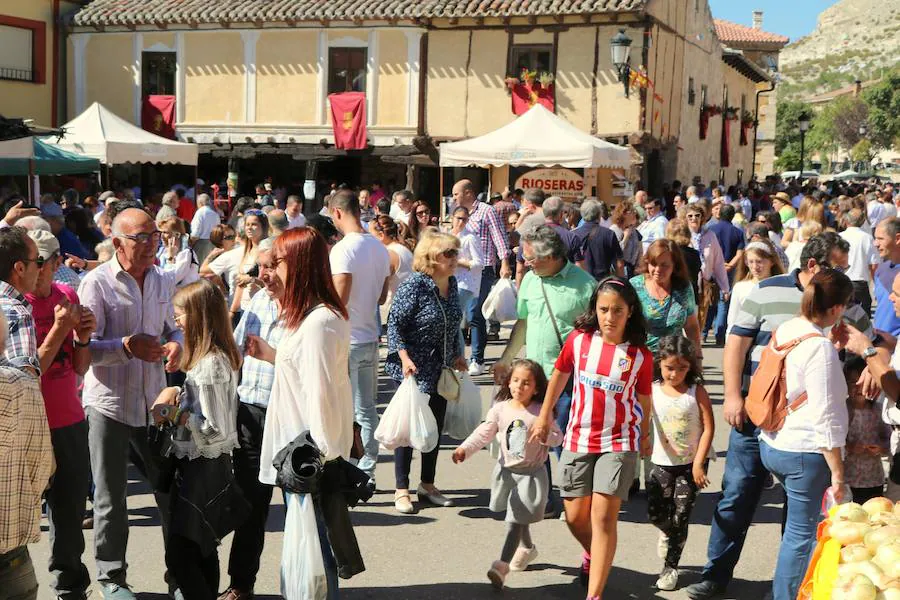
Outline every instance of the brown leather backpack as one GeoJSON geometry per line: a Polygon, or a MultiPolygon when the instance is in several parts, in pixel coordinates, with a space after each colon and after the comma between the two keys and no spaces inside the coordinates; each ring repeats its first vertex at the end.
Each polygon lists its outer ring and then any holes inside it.
{"type": "Polygon", "coordinates": [[[807,392],[803,392],[789,404],[786,397],[785,362],[787,355],[803,341],[817,337],[825,337],[817,333],[807,334],[780,345],[776,345],[776,332],[773,332],[770,342],[763,351],[758,367],[752,376],[749,390],[744,407],[749,419],[761,429],[768,432],[775,432],[781,429],[787,415],[799,409],[807,400],[807,392]]]}

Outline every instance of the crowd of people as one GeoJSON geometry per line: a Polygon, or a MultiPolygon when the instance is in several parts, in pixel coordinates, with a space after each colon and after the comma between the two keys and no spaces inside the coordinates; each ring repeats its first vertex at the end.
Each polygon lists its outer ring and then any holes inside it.
{"type": "MultiPolygon", "coordinates": [[[[726,591],[763,490],[773,476],[784,488],[786,518],[771,591],[775,600],[794,600],[811,555],[822,496],[900,499],[900,468],[883,468],[900,447],[900,351],[895,343],[900,332],[900,223],[892,185],[799,184],[735,187],[670,184],[659,198],[642,191],[612,207],[591,197],[572,203],[535,189],[482,195],[468,179],[454,184],[443,223],[409,191],[333,189],[319,214],[305,216],[300,196],[271,194],[264,185],[223,214],[208,195],[173,191],[145,206],[133,194],[43,196],[36,208],[13,196],[0,206],[0,331],[5,351],[0,366],[0,509],[0,582],[9,597],[37,598],[37,582],[26,546],[38,540],[43,500],[49,525],[51,594],[68,600],[86,598],[91,577],[84,563],[83,526],[93,527],[98,583],[104,600],[133,600],[126,561],[129,463],[151,482],[161,517],[169,596],[189,600],[245,600],[253,597],[274,486],[283,488],[287,509],[282,589],[301,589],[292,540],[308,535],[321,550],[324,575],[308,598],[338,598],[338,582],[365,569],[347,511],[376,492],[378,379],[381,370],[398,385],[412,375],[441,432],[451,402],[444,379],[487,374],[485,348],[500,328],[482,309],[499,279],[515,280],[517,319],[491,372],[498,392],[485,416],[451,455],[460,464],[496,438],[501,452],[490,481],[492,511],[505,514],[507,537],[486,575],[496,589],[538,556],[529,525],[560,514],[583,551],[580,572],[588,600],[602,598],[615,556],[619,508],[644,485],[649,523],[659,529],[660,590],[675,590],[693,506],[705,486],[716,424],[703,377],[704,348],[724,346],[724,424],[730,428],[722,491],[716,506],[701,580],[685,589],[692,599],[712,598],[726,591]],[[745,407],[751,377],[769,346],[791,349],[785,360],[786,397],[793,407],[777,428],[760,429],[745,407]],[[233,531],[226,590],[220,593],[218,544],[233,531]],[[312,511],[315,528],[294,525],[312,511]]],[[[408,516],[423,503],[450,508],[455,500],[436,485],[439,445],[423,453],[417,487],[410,478],[413,447],[394,449],[394,510],[408,516]]]]}

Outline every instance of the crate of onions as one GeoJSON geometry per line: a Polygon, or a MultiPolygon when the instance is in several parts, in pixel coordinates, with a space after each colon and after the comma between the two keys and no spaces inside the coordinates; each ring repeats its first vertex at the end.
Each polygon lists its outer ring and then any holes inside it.
{"type": "Polygon", "coordinates": [[[895,505],[891,500],[881,497],[872,499],[861,505],[852,502],[835,506],[829,512],[830,516],[819,525],[817,545],[797,600],[900,600],[900,501],[895,505]]]}

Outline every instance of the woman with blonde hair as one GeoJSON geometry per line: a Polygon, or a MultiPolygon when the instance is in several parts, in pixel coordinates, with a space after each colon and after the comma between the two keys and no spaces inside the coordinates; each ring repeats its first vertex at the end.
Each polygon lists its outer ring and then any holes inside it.
{"type": "Polygon", "coordinates": [[[183,220],[177,217],[171,217],[158,223],[158,228],[161,233],[161,243],[157,255],[160,267],[165,271],[174,273],[176,286],[180,288],[199,280],[199,262],[196,254],[189,245],[183,220]]]}
{"type": "Polygon", "coordinates": [[[176,325],[185,335],[180,367],[187,374],[183,387],[166,387],[159,395],[151,411],[157,424],[168,423],[173,427],[171,452],[175,459],[175,471],[169,492],[171,496],[166,556],[167,568],[177,582],[185,598],[215,598],[218,592],[219,570],[217,547],[224,536],[233,531],[247,513],[248,506],[234,480],[230,453],[239,446],[237,434],[237,374],[243,360],[232,335],[224,296],[212,283],[201,280],[186,286],[177,292],[172,300],[176,325]]]}
{"type": "Polygon", "coordinates": [[[810,238],[823,232],[825,228],[817,221],[811,220],[803,223],[799,226],[797,235],[795,240],[790,243],[784,250],[784,252],[788,259],[788,264],[787,271],[792,271],[800,267],[800,257],[804,246],[810,238]]]}
{"type": "Polygon", "coordinates": [[[744,249],[743,259],[737,266],[735,272],[735,282],[732,288],[732,293],[727,318],[726,333],[730,330],[739,313],[744,300],[756,284],[763,280],[775,275],[783,274],[784,270],[781,261],[773,244],[768,240],[760,240],[748,243],[744,249]]]}
{"type": "Polygon", "coordinates": [[[824,203],[812,196],[805,196],[795,217],[790,219],[784,223],[783,233],[781,244],[783,248],[787,248],[790,243],[795,240],[796,236],[801,235],[796,241],[805,242],[808,237],[804,238],[798,231],[802,225],[808,222],[816,222],[820,224],[823,230],[829,226],[826,216],[826,209],[824,203]]]}
{"type": "MultiPolygon", "coordinates": [[[[388,318],[388,353],[384,370],[397,383],[414,374],[420,391],[430,396],[429,404],[441,432],[448,400],[437,393],[437,385],[442,369],[447,366],[461,371],[466,369],[458,332],[462,315],[458,297],[459,293],[455,274],[460,245],[459,239],[453,235],[436,231],[425,231],[415,250],[413,261],[414,273],[400,285],[393,299],[388,318]]],[[[409,492],[409,475],[413,452],[412,447],[401,447],[394,450],[396,488],[395,497],[395,509],[403,515],[415,512],[409,492]]],[[[422,456],[420,484],[416,490],[419,501],[426,501],[439,506],[453,506],[453,502],[445,497],[434,485],[439,446],[422,456]]]]}

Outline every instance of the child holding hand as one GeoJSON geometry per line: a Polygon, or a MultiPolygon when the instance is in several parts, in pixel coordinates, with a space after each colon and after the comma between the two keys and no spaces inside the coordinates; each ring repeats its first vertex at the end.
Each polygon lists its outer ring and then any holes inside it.
{"type": "Polygon", "coordinates": [[[698,491],[708,485],[707,464],[714,433],[714,423],[710,399],[702,384],[702,372],[696,358],[696,351],[690,341],[680,335],[662,338],[656,355],[657,379],[652,388],[652,423],[654,438],[651,460],[653,467],[647,488],[649,521],[660,530],[657,554],[666,561],[656,583],[657,589],[670,591],[676,589],[678,577],[678,567],[687,536],[690,517],[698,491]]]}
{"type": "Polygon", "coordinates": [[[540,415],[541,405],[547,386],[547,379],[540,365],[530,360],[515,360],[500,386],[495,403],[488,412],[483,423],[453,452],[452,459],[454,463],[461,463],[488,444],[495,435],[500,445],[500,455],[492,475],[490,510],[497,512],[505,511],[508,530],[499,560],[493,562],[487,575],[495,589],[502,589],[509,571],[522,571],[537,557],[537,550],[532,541],[529,525],[543,520],[550,483],[545,465],[549,447],[559,445],[564,437],[555,422],[545,444],[529,440],[529,431],[540,415]]]}

